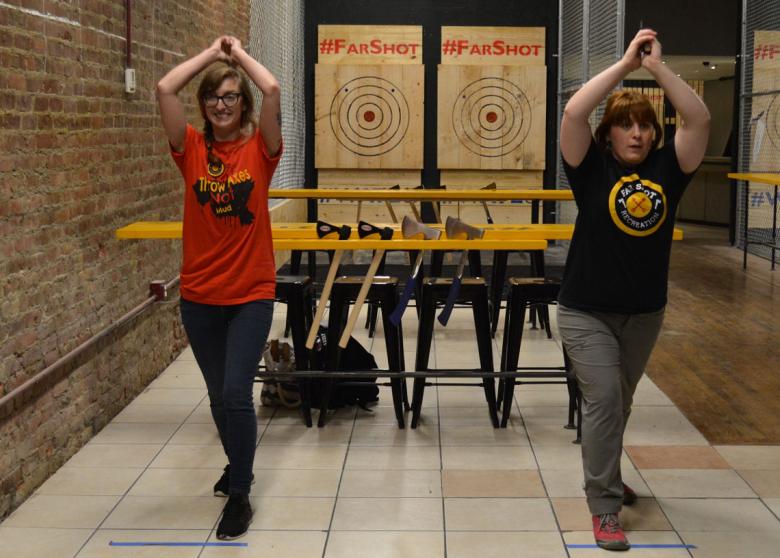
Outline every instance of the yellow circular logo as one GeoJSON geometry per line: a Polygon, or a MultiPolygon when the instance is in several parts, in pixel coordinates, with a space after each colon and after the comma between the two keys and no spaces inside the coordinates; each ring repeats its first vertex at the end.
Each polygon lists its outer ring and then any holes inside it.
{"type": "Polygon", "coordinates": [[[217,163],[208,163],[208,171],[209,175],[215,178],[221,176],[224,171],[224,165],[221,161],[217,163]]]}
{"type": "Polygon", "coordinates": [[[664,223],[667,213],[667,201],[662,186],[645,179],[640,179],[638,175],[633,174],[620,178],[611,190],[609,198],[609,209],[613,221],[620,230],[632,236],[647,236],[654,233],[664,223]]]}

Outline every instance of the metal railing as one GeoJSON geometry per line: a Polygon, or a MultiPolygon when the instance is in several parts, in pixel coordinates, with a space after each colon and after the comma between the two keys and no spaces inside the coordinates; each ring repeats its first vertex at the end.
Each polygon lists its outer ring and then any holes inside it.
{"type": "Polygon", "coordinates": [[[30,401],[34,395],[41,395],[35,390],[43,385],[76,359],[109,335],[144,312],[156,302],[166,300],[168,291],[178,284],[179,280],[178,276],[168,282],[160,281],[151,281],[149,290],[150,294],[148,298],[81,344],[66,354],[25,382],[0,398],[0,420],[8,418],[26,402],[30,401]]]}

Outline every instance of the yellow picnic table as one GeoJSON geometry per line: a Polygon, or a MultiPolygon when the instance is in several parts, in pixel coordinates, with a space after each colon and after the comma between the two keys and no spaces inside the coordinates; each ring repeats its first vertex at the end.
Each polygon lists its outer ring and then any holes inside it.
{"type": "MultiPolygon", "coordinates": [[[[485,225],[479,224],[475,226],[486,230],[483,240],[498,241],[531,240],[571,240],[574,228],[574,224],[501,224],[485,225]]],[[[116,230],[116,236],[120,239],[176,239],[182,237],[182,224],[178,221],[144,221],[131,224],[116,230]]],[[[276,244],[276,240],[289,239],[316,239],[318,243],[325,241],[317,238],[316,223],[274,223],[272,227],[272,233],[275,243],[275,249],[289,249],[276,244]]],[[[680,240],[684,237],[682,230],[674,228],[673,240],[680,240]]],[[[488,250],[493,249],[504,250],[523,249],[525,248],[512,248],[506,245],[495,248],[482,247],[478,249],[488,250]]],[[[381,227],[388,226],[400,232],[400,224],[376,224],[381,227]]],[[[317,243],[316,248],[293,248],[297,250],[328,249],[317,243]]],[[[352,224],[352,238],[357,238],[357,224],[352,224]]],[[[430,227],[443,229],[443,225],[433,223],[430,227]]]]}

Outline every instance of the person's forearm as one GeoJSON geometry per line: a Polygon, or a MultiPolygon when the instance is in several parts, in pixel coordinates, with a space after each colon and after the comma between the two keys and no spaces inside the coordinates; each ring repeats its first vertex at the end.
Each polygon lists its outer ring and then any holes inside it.
{"type": "Polygon", "coordinates": [[[570,99],[565,108],[566,113],[570,118],[587,122],[590,115],[616,85],[617,86],[632,69],[622,59],[595,76],[583,85],[570,99]]]}
{"type": "Polygon", "coordinates": [[[681,79],[669,68],[660,62],[644,65],[664,91],[665,95],[680,114],[686,126],[706,126],[710,119],[709,111],[701,98],[694,92],[690,86],[681,79]]]}
{"type": "Polygon", "coordinates": [[[210,64],[219,60],[219,51],[213,47],[209,47],[197,55],[189,59],[170,70],[157,84],[157,90],[158,94],[170,94],[175,95],[189,83],[196,75],[210,64]]]}
{"type": "Polygon", "coordinates": [[[242,49],[234,49],[232,54],[234,58],[251,79],[265,96],[271,96],[280,94],[280,85],[278,81],[271,72],[242,49]]]}

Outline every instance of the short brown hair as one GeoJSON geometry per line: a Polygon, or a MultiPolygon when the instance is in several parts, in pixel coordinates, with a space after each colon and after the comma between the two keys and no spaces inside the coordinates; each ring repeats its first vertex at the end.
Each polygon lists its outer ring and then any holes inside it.
{"type": "Polygon", "coordinates": [[[606,101],[606,108],[602,119],[595,132],[596,143],[605,149],[608,145],[609,133],[612,126],[629,124],[633,121],[642,124],[647,123],[651,124],[655,132],[651,149],[656,149],[663,137],[663,130],[658,120],[654,109],[647,96],[639,92],[624,90],[619,90],[612,93],[606,101]]]}
{"type": "Polygon", "coordinates": [[[257,124],[254,113],[254,99],[248,81],[242,72],[233,67],[226,64],[218,64],[207,71],[202,78],[197,91],[197,96],[200,112],[205,122],[205,131],[209,132],[210,124],[206,115],[204,97],[215,92],[225,79],[235,79],[238,84],[243,100],[245,110],[241,114],[241,125],[242,129],[247,128],[250,136],[257,124]]]}

